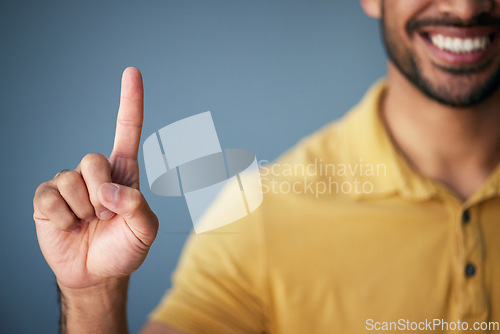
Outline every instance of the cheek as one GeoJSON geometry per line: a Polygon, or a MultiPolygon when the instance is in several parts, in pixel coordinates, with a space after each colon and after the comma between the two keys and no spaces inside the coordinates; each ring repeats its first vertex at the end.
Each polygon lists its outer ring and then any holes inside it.
{"type": "Polygon", "coordinates": [[[382,8],[382,19],[387,32],[393,35],[400,35],[401,33],[405,33],[405,24],[406,18],[404,6],[400,6],[403,1],[395,0],[385,1],[382,8]]]}
{"type": "Polygon", "coordinates": [[[403,48],[407,48],[408,40],[404,22],[400,21],[399,17],[393,13],[391,9],[385,8],[383,13],[382,20],[383,28],[386,41],[391,43],[392,47],[403,48]]]}
{"type": "Polygon", "coordinates": [[[382,19],[385,48],[391,61],[402,71],[408,74],[412,72],[412,59],[415,58],[412,44],[408,38],[403,24],[397,20],[397,16],[392,15],[386,11],[382,19]]]}
{"type": "Polygon", "coordinates": [[[399,0],[385,0],[386,3],[391,5],[393,8],[397,8],[398,12],[402,15],[409,16],[413,16],[418,15],[422,12],[431,7],[436,5],[440,1],[448,1],[446,0],[405,0],[403,1],[399,0]]]}
{"type": "Polygon", "coordinates": [[[438,2],[443,0],[384,0],[382,5],[385,18],[392,29],[397,29],[397,34],[407,36],[406,29],[407,25],[412,21],[422,16],[427,12],[432,11],[432,7],[438,2]]]}

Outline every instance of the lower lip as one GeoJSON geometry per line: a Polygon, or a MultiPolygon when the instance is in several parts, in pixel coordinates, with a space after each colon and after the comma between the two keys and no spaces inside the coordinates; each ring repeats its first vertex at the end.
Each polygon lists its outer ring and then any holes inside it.
{"type": "Polygon", "coordinates": [[[425,36],[420,36],[424,41],[434,55],[436,57],[443,63],[457,66],[476,65],[482,62],[486,58],[497,42],[497,36],[494,36],[490,44],[483,50],[465,53],[455,53],[442,49],[440,49],[436,46],[425,36]]]}

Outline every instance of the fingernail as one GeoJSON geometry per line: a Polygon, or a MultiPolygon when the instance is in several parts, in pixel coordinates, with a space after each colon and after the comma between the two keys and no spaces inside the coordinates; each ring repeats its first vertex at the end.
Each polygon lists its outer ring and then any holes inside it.
{"type": "Polygon", "coordinates": [[[104,210],[106,211],[103,211],[99,213],[98,212],[98,217],[101,219],[105,220],[111,218],[114,214],[114,213],[108,210],[104,210]]]}
{"type": "Polygon", "coordinates": [[[119,187],[114,184],[110,183],[106,183],[101,186],[101,191],[103,196],[106,201],[113,202],[117,200],[118,195],[119,187]]]}

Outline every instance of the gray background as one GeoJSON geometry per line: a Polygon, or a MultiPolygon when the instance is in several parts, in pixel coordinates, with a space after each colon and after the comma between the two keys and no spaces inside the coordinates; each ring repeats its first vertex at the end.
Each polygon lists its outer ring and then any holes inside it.
{"type": "MultiPolygon", "coordinates": [[[[296,1],[286,0],[208,0],[122,1],[113,3],[100,1],[4,1],[0,3],[0,28],[1,192],[0,252],[1,256],[0,295],[0,333],[56,333],[58,315],[53,274],[43,259],[37,243],[32,215],[32,197],[37,186],[62,169],[74,168],[86,153],[99,152],[106,155],[111,151],[122,69],[131,65],[139,67],[143,74],[146,94],[143,139],[159,128],[187,116],[211,110],[223,148],[243,148],[253,150],[259,159],[272,160],[303,137],[340,116],[358,101],[367,88],[385,72],[384,54],[380,42],[377,21],[365,17],[357,1],[319,0],[296,1]]],[[[149,313],[170,285],[170,276],[191,226],[186,204],[182,198],[163,198],[153,195],[148,188],[141,154],[142,189],[161,222],[159,234],[145,263],[132,277],[128,309],[131,332],[137,332],[149,313]]]]}

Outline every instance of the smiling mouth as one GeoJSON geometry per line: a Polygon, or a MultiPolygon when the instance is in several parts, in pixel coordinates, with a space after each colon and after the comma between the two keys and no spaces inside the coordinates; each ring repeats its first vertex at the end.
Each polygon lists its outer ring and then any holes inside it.
{"type": "Polygon", "coordinates": [[[429,41],[436,47],[441,50],[457,54],[470,53],[483,51],[487,49],[494,39],[495,35],[494,33],[488,35],[473,37],[469,37],[465,38],[457,37],[447,36],[440,34],[435,34],[425,33],[424,37],[429,41]]]}
{"type": "Polygon", "coordinates": [[[487,35],[471,37],[457,37],[449,36],[437,33],[422,33],[422,36],[434,46],[440,50],[446,51],[451,53],[460,54],[478,52],[486,50],[490,44],[492,44],[496,34],[492,33],[487,35]]]}
{"type": "Polygon", "coordinates": [[[452,27],[433,27],[419,33],[420,37],[425,43],[435,58],[433,62],[442,66],[471,66],[477,68],[481,67],[491,56],[494,50],[493,45],[498,44],[498,30],[482,28],[470,29],[464,29],[452,27]]]}

